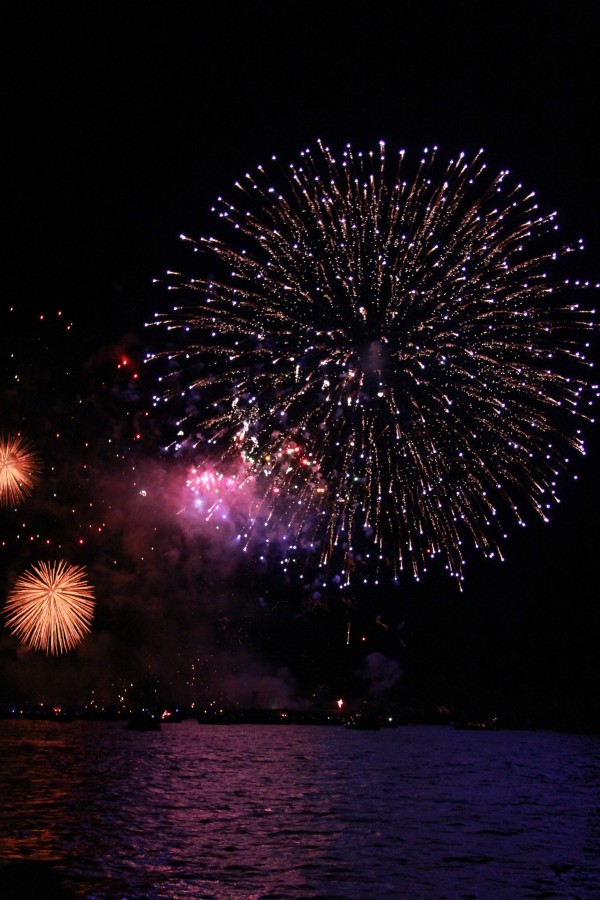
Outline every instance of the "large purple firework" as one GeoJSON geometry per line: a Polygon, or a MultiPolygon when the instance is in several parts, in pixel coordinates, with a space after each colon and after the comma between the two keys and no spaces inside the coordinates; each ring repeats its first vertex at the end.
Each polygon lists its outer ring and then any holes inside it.
{"type": "Polygon", "coordinates": [[[511,182],[507,170],[490,179],[480,153],[470,162],[462,155],[441,166],[435,150],[426,151],[412,175],[405,175],[404,151],[390,163],[383,143],[367,154],[347,148],[336,158],[320,142],[285,173],[260,167],[236,184],[238,201],[218,200],[225,237],[194,240],[205,273],[195,278],[169,272],[169,287],[182,296],[171,313],[157,315],[158,322],[177,332],[168,351],[171,372],[162,381],[160,401],[180,397],[182,436],[206,455],[228,463],[241,458],[256,480],[263,518],[279,524],[288,536],[284,559],[312,555],[348,584],[352,572],[411,569],[418,578],[433,557],[440,556],[451,574],[462,581],[465,549],[470,542],[489,556],[499,553],[504,521],[512,517],[522,524],[528,507],[546,520],[556,496],[557,476],[583,448],[581,429],[589,379],[585,357],[586,333],[594,327],[594,311],[581,309],[574,298],[578,284],[550,278],[548,272],[559,258],[582,245],[555,247],[556,214],[540,214],[534,194],[511,182]]]}

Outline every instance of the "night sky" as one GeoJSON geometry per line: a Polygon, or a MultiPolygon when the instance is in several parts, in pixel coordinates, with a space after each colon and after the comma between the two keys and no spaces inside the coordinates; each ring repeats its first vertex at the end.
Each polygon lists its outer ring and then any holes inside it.
{"type": "Polygon", "coordinates": [[[181,511],[181,485],[186,463],[162,451],[171,425],[151,406],[158,373],[142,362],[162,336],[143,324],[171,304],[163,287],[152,283],[169,269],[190,265],[178,234],[206,235],[214,225],[209,206],[246,171],[274,155],[287,162],[319,137],[331,145],[370,149],[380,140],[416,153],[435,142],[444,156],[484,149],[491,171],[507,167],[538,194],[544,210],[558,210],[563,240],[586,239],[576,267],[581,279],[599,280],[597,90],[599,20],[593,3],[451,4],[335,4],[303,4],[172,3],[168,4],[21,4],[3,31],[7,61],[3,123],[4,287],[0,301],[0,431],[26,433],[40,453],[44,472],[32,496],[16,510],[0,508],[0,592],[4,598],[21,572],[39,559],[65,558],[87,569],[98,599],[92,635],[75,651],[57,660],[22,648],[4,629],[0,637],[0,704],[46,702],[117,703],[122,696],[186,703],[205,698],[246,705],[327,703],[337,696],[504,712],[507,717],[591,719],[599,703],[597,568],[600,436],[596,425],[586,431],[587,457],[576,459],[560,490],[562,503],[547,526],[528,516],[528,528],[511,525],[504,564],[469,555],[464,593],[441,572],[432,571],[417,585],[408,575],[397,589],[367,587],[355,591],[349,606],[332,597],[309,603],[300,586],[233,554],[227,529],[217,533],[181,511]]]}

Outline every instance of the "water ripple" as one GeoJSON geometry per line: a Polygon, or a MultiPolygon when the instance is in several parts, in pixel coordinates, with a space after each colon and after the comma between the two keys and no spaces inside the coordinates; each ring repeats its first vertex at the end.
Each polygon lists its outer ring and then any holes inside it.
{"type": "Polygon", "coordinates": [[[0,721],[0,897],[35,896],[111,900],[183,900],[190,898],[265,900],[304,898],[500,898],[596,898],[600,896],[599,739],[592,736],[520,732],[480,733],[433,727],[408,727],[371,733],[305,726],[199,726],[192,722],[164,727],[161,733],[130,732],[118,723],[58,723],[0,721]]]}

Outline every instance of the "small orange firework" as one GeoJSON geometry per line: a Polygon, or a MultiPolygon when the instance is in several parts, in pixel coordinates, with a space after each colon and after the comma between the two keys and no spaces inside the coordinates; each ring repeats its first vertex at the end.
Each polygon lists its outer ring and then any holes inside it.
{"type": "Polygon", "coordinates": [[[29,442],[20,435],[0,437],[0,506],[8,507],[18,504],[29,494],[37,479],[40,468],[39,458],[29,442]]]}
{"type": "Polygon", "coordinates": [[[49,654],[59,655],[72,649],[89,633],[94,609],[94,593],[85,576],[85,568],[71,565],[62,560],[57,563],[39,563],[23,574],[17,581],[8,597],[4,612],[7,628],[23,643],[37,650],[42,650],[49,654]]]}

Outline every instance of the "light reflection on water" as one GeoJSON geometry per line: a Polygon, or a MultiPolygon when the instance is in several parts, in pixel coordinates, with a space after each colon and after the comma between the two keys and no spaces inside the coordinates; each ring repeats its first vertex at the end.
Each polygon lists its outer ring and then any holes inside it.
{"type": "MultiPolygon", "coordinates": [[[[48,885],[61,880],[64,892],[39,894],[40,900],[56,896],[86,897],[92,900],[179,898],[405,898],[597,898],[600,894],[600,737],[530,732],[483,733],[424,726],[365,732],[314,726],[200,726],[193,722],[164,726],[160,733],[130,732],[120,723],[58,723],[2,721],[0,725],[0,864],[0,897],[7,897],[10,878],[26,887],[37,862],[48,885]],[[17,860],[32,863],[19,869],[17,860]]],[[[30,888],[20,896],[38,900],[30,888]]]]}

